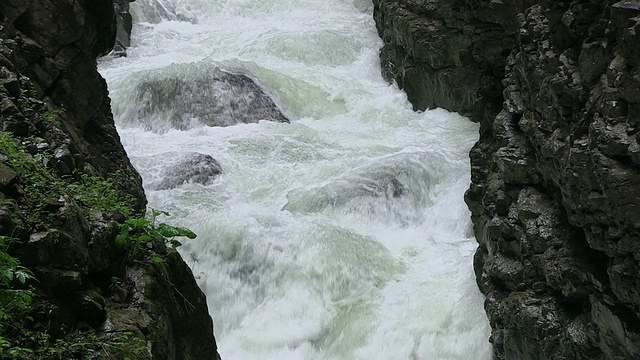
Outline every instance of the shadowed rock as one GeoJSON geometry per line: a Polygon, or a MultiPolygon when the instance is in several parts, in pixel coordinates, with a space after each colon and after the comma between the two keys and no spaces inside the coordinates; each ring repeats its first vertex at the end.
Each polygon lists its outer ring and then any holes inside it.
{"type": "Polygon", "coordinates": [[[424,153],[401,153],[379,159],[369,164],[352,170],[331,179],[320,185],[295,189],[287,195],[288,201],[282,210],[301,213],[328,212],[350,213],[403,221],[407,220],[408,213],[416,214],[419,212],[406,210],[422,208],[431,201],[431,193],[433,185],[439,181],[439,173],[433,162],[424,157],[424,153]]]}
{"type": "MultiPolygon", "coordinates": [[[[126,216],[111,204],[81,200],[73,195],[69,185],[76,184],[80,174],[90,175],[92,179],[111,179],[128,210],[140,214],[147,205],[140,176],[130,163],[114,125],[106,83],[96,70],[96,58],[112,50],[116,37],[116,25],[113,1],[67,0],[1,0],[0,5],[0,120],[3,143],[14,144],[0,148],[0,225],[0,235],[11,238],[11,247],[5,238],[2,257],[29,269],[37,281],[30,281],[20,288],[32,290],[37,297],[30,306],[25,301],[24,314],[8,311],[2,323],[13,331],[3,331],[2,358],[26,358],[37,353],[57,354],[64,358],[94,357],[108,359],[120,359],[127,355],[137,359],[219,359],[205,297],[197,285],[191,271],[174,249],[158,246],[152,251],[162,258],[162,262],[135,261],[126,248],[117,246],[115,239],[126,216]],[[112,341],[126,333],[127,351],[134,343],[139,352],[126,354],[112,341]],[[50,341],[45,344],[34,339],[44,332],[50,341]],[[41,159],[46,169],[38,167],[35,159],[41,159]],[[34,334],[30,340],[23,334],[34,334]]],[[[19,283],[4,286],[3,295],[19,283]]],[[[3,310],[11,298],[3,297],[3,310]]]]}
{"type": "Polygon", "coordinates": [[[130,11],[130,7],[129,3],[135,0],[114,0],[114,10],[116,18],[117,31],[116,36],[116,40],[113,51],[114,56],[126,56],[126,50],[131,44],[131,36],[133,19],[130,11]]]}

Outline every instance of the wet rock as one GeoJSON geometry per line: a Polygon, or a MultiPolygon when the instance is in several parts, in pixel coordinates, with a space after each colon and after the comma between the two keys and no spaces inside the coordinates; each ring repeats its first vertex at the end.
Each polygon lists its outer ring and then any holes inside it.
{"type": "Polygon", "coordinates": [[[0,189],[5,188],[12,184],[17,177],[17,173],[7,166],[1,162],[0,163],[0,189]]]}
{"type": "Polygon", "coordinates": [[[83,286],[82,279],[83,274],[79,271],[74,270],[58,269],[41,266],[36,268],[34,273],[39,281],[46,283],[54,292],[61,296],[65,297],[79,289],[83,286]]]}
{"type": "Polygon", "coordinates": [[[340,207],[360,198],[377,198],[390,199],[399,198],[406,190],[399,180],[391,175],[384,174],[369,178],[351,178],[345,177],[336,179],[329,184],[315,189],[304,189],[296,190],[288,194],[287,198],[289,200],[283,209],[293,211],[299,211],[305,208],[305,212],[313,212],[322,211],[327,208],[332,207],[340,207]]]}
{"type": "Polygon", "coordinates": [[[88,257],[88,253],[85,245],[82,239],[77,239],[72,237],[67,234],[57,230],[51,230],[32,234],[26,246],[21,251],[25,266],[38,266],[49,265],[60,268],[66,268],[75,269],[87,274],[88,257]]]}
{"type": "Polygon", "coordinates": [[[508,1],[481,1],[473,6],[462,0],[448,1],[440,0],[420,1],[374,0],[374,16],[379,34],[384,42],[380,55],[383,75],[387,80],[394,81],[404,90],[416,110],[439,107],[453,109],[478,121],[485,116],[493,117],[500,111],[502,100],[501,78],[506,64],[506,56],[514,43],[517,21],[516,15],[534,1],[530,0],[508,1]]]}
{"type": "Polygon", "coordinates": [[[285,116],[266,91],[253,79],[240,71],[234,72],[227,71],[214,64],[202,63],[172,65],[167,68],[143,75],[134,93],[136,101],[134,107],[124,114],[124,118],[134,118],[136,123],[141,123],[152,129],[187,129],[198,125],[215,126],[228,126],[240,123],[255,123],[261,120],[267,120],[279,122],[290,122],[285,116]]]}
{"type": "Polygon", "coordinates": [[[168,20],[175,21],[185,21],[195,23],[197,19],[192,13],[184,1],[178,0],[137,0],[132,4],[131,11],[135,22],[140,22],[157,23],[168,20]]]}
{"type": "Polygon", "coordinates": [[[213,324],[209,316],[205,297],[197,285],[189,268],[175,250],[169,250],[166,262],[145,268],[127,268],[126,278],[132,285],[130,297],[144,310],[140,311],[129,306],[113,304],[109,310],[106,328],[110,331],[132,331],[148,334],[151,344],[151,352],[155,358],[183,359],[188,360],[209,359],[216,360],[220,359],[215,341],[210,335],[213,331],[213,324]]]}
{"type": "Polygon", "coordinates": [[[116,18],[117,29],[115,46],[113,50],[114,56],[126,56],[126,50],[131,44],[131,35],[133,23],[133,19],[130,10],[130,3],[136,0],[114,0],[114,10],[116,18]]]}
{"type": "Polygon", "coordinates": [[[305,213],[316,212],[334,212],[363,215],[367,217],[375,217],[383,221],[400,221],[402,224],[413,220],[412,216],[431,201],[430,191],[440,179],[441,174],[435,159],[429,157],[423,153],[401,153],[381,158],[330,179],[318,185],[295,189],[287,193],[287,202],[282,210],[305,213]],[[415,208],[415,212],[407,210],[415,208]]]}
{"type": "Polygon", "coordinates": [[[97,221],[92,223],[90,240],[87,246],[89,258],[89,271],[96,274],[116,274],[119,263],[113,261],[119,257],[119,252],[113,240],[120,232],[119,224],[114,221],[97,221]]]}
{"type": "Polygon", "coordinates": [[[104,322],[106,318],[105,301],[104,297],[94,290],[89,290],[80,292],[74,295],[73,304],[75,312],[81,321],[85,321],[90,325],[95,328],[104,322]]]}
{"type": "MultiPolygon", "coordinates": [[[[28,332],[38,334],[45,329],[53,342],[76,330],[100,330],[110,306],[126,307],[133,314],[149,316],[148,332],[136,332],[144,344],[151,346],[157,359],[181,358],[188,359],[217,358],[211,323],[203,296],[187,266],[175,252],[163,271],[160,290],[150,295],[144,304],[123,293],[109,290],[123,276],[126,254],[114,244],[124,215],[93,208],[87,201],[76,205],[68,195],[69,174],[85,174],[115,181],[122,194],[135,197],[129,204],[132,212],[141,211],[147,206],[141,178],[128,159],[114,125],[106,83],[96,70],[96,58],[111,51],[116,39],[116,26],[113,1],[63,0],[7,0],[0,3],[0,129],[24,148],[25,163],[39,161],[47,167],[45,173],[29,173],[37,170],[27,165],[13,170],[6,154],[0,154],[0,235],[12,238],[7,251],[33,272],[37,280],[30,283],[38,295],[34,297],[33,310],[26,316],[13,315],[21,330],[15,336],[28,332]],[[154,326],[162,318],[163,329],[175,332],[157,330],[154,326]],[[173,311],[183,311],[177,315],[161,317],[173,311]],[[113,298],[108,301],[100,294],[109,294],[113,298]],[[164,299],[170,292],[173,302],[164,299]],[[112,299],[120,300],[116,306],[112,299]]],[[[7,332],[6,344],[29,344],[7,332]]],[[[126,30],[131,27],[125,20],[118,25],[126,30]]],[[[10,345],[2,347],[8,353],[14,350],[10,345]]]]}
{"type": "Polygon", "coordinates": [[[491,324],[495,359],[631,359],[640,356],[638,319],[640,315],[639,273],[640,201],[639,131],[640,81],[638,74],[640,7],[637,1],[493,1],[415,1],[375,0],[375,19],[385,44],[380,55],[384,74],[405,90],[416,109],[439,106],[466,114],[481,123],[480,139],[471,152],[472,184],[464,197],[472,213],[475,234],[480,246],[473,261],[480,289],[486,296],[485,308],[491,324]]]}
{"type": "Polygon", "coordinates": [[[175,188],[187,183],[194,183],[206,185],[210,184],[215,178],[215,177],[223,172],[221,166],[212,156],[199,153],[189,153],[178,157],[174,163],[169,163],[166,168],[162,171],[161,176],[162,180],[156,185],[152,185],[152,188],[159,190],[165,190],[175,188]]]}

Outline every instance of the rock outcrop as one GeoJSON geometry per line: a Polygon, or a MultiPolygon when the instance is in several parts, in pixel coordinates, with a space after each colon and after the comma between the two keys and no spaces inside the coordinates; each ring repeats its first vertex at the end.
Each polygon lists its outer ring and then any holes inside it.
{"type": "Polygon", "coordinates": [[[133,23],[133,18],[130,12],[130,3],[136,0],[114,0],[114,9],[116,20],[116,39],[113,51],[114,56],[126,56],[126,49],[131,46],[131,38],[133,23]]]}
{"type": "Polygon", "coordinates": [[[0,306],[2,311],[0,329],[0,358],[89,358],[89,354],[111,358],[154,359],[219,359],[204,295],[197,286],[190,270],[174,250],[150,241],[139,250],[126,242],[132,238],[123,236],[119,245],[115,238],[128,226],[143,227],[144,222],[124,223],[129,218],[141,219],[146,203],[140,177],[127,158],[114,125],[106,83],[96,70],[96,58],[111,51],[117,34],[113,1],[63,0],[8,0],[0,2],[0,226],[2,281],[0,285],[0,306]],[[6,275],[5,269],[23,271],[23,267],[31,270],[37,281],[6,275]],[[16,302],[7,302],[16,291],[29,295],[16,302]]]}
{"type": "Polygon", "coordinates": [[[462,113],[481,123],[480,139],[471,152],[472,182],[464,200],[469,204],[479,245],[474,265],[480,290],[486,295],[485,307],[493,330],[492,339],[497,359],[640,359],[640,263],[640,164],[638,139],[640,104],[640,3],[636,1],[559,1],[495,0],[465,2],[433,0],[420,1],[374,0],[379,31],[385,42],[381,57],[386,76],[397,81],[418,109],[439,106],[462,113]]]}

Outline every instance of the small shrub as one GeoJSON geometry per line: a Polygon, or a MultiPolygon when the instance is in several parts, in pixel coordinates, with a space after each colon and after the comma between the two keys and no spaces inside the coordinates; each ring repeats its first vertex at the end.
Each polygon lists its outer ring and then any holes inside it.
{"type": "Polygon", "coordinates": [[[124,194],[118,190],[118,185],[112,179],[122,175],[120,170],[114,174],[112,178],[105,180],[97,176],[91,176],[87,174],[82,174],[79,181],[71,183],[66,186],[67,193],[76,201],[82,203],[91,208],[103,212],[116,210],[121,212],[126,216],[130,216],[134,211],[132,204],[135,204],[136,200],[132,195],[124,194]]]}
{"type": "Polygon", "coordinates": [[[165,247],[169,246],[176,248],[182,245],[180,241],[176,240],[176,237],[186,237],[190,239],[196,238],[196,234],[187,228],[177,227],[163,223],[157,223],[156,218],[161,215],[170,215],[166,212],[152,209],[151,214],[147,217],[134,218],[126,220],[120,227],[120,233],[115,240],[118,247],[123,248],[127,250],[127,256],[129,260],[135,260],[138,254],[147,254],[151,255],[147,260],[153,263],[159,263],[165,261],[157,252],[149,254],[149,250],[157,246],[165,247]]]}

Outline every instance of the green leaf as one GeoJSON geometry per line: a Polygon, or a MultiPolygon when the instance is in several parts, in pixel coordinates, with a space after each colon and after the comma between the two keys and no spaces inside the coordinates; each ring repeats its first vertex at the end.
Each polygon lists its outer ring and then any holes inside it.
{"type": "Polygon", "coordinates": [[[146,218],[137,218],[135,219],[129,219],[125,221],[125,224],[135,228],[142,228],[146,226],[149,222],[146,218]]]}
{"type": "Polygon", "coordinates": [[[153,256],[152,256],[150,260],[151,262],[156,264],[160,263],[164,263],[165,261],[166,260],[157,255],[153,256]]]}
{"type": "Polygon", "coordinates": [[[170,240],[169,242],[173,248],[176,248],[183,245],[182,244],[180,241],[176,240],[170,240]]]}
{"type": "Polygon", "coordinates": [[[129,230],[128,226],[124,225],[122,226],[121,227],[121,231],[119,235],[115,238],[115,243],[118,248],[122,248],[124,247],[129,236],[129,230]]]}
{"type": "Polygon", "coordinates": [[[23,269],[19,269],[19,270],[15,272],[16,278],[20,283],[24,285],[25,284],[27,280],[32,278],[31,274],[23,269]]]}
{"type": "Polygon", "coordinates": [[[197,235],[190,230],[186,228],[180,227],[176,227],[162,223],[158,225],[157,229],[163,236],[168,237],[184,236],[190,239],[195,239],[197,235]]]}
{"type": "Polygon", "coordinates": [[[152,238],[148,235],[145,234],[141,235],[136,238],[136,242],[140,243],[141,242],[147,242],[151,240],[152,238]]]}
{"type": "Polygon", "coordinates": [[[8,269],[3,269],[2,273],[2,277],[7,280],[7,284],[11,282],[13,280],[14,276],[14,269],[12,268],[6,268],[8,269]]]}
{"type": "Polygon", "coordinates": [[[152,209],[152,217],[154,217],[154,218],[160,215],[163,215],[170,216],[170,214],[168,212],[160,210],[152,209]]]}

